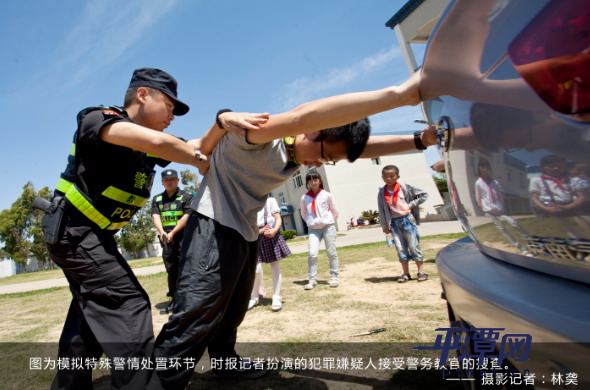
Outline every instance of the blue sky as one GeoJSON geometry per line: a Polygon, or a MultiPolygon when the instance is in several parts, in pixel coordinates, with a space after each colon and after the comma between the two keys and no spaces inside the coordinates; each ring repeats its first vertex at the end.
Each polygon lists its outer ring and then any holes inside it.
{"type": "MultiPolygon", "coordinates": [[[[170,72],[179,81],[179,98],[192,107],[188,115],[176,118],[167,132],[186,138],[198,138],[209,128],[218,109],[225,108],[242,111],[280,113],[306,101],[336,94],[380,88],[402,82],[408,75],[394,32],[384,24],[406,2],[398,0],[338,0],[286,2],[265,0],[247,1],[201,0],[111,0],[40,2],[24,1],[4,3],[0,19],[0,110],[3,119],[0,134],[0,178],[3,185],[0,195],[0,210],[7,208],[17,199],[27,181],[33,182],[35,188],[54,187],[65,165],[75,127],[75,118],[78,111],[87,106],[121,104],[133,70],[140,67],[156,67],[170,72]]],[[[422,128],[412,120],[423,118],[419,106],[391,111],[371,117],[374,133],[422,128]]],[[[174,164],[176,170],[186,167],[174,164]]]]}

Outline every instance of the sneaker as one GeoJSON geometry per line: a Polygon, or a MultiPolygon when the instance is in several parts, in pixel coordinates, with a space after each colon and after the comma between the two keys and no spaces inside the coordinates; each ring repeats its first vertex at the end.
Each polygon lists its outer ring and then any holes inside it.
{"type": "Polygon", "coordinates": [[[213,375],[219,378],[228,379],[256,379],[261,377],[265,375],[268,371],[267,365],[264,363],[254,363],[246,359],[243,359],[238,357],[236,366],[232,369],[224,369],[216,368],[212,369],[213,375]]]}
{"type": "Polygon", "coordinates": [[[313,280],[314,281],[310,280],[304,287],[305,290],[312,290],[317,285],[317,281],[313,280]]]}
{"type": "Polygon", "coordinates": [[[251,297],[248,304],[248,310],[250,310],[255,306],[259,304],[259,299],[257,298],[251,297]]]}
{"type": "Polygon", "coordinates": [[[274,297],[273,296],[271,309],[276,312],[281,310],[282,308],[282,299],[279,295],[278,297],[274,297]]]}
{"type": "Polygon", "coordinates": [[[329,286],[333,288],[335,288],[339,286],[339,282],[338,278],[331,278],[329,282],[329,286]]]}

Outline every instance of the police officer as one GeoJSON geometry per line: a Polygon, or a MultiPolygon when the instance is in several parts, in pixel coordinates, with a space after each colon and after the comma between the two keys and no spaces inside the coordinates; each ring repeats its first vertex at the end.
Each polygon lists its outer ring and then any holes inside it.
{"type": "MultiPolygon", "coordinates": [[[[156,164],[164,166],[170,161],[195,165],[202,174],[208,169],[208,160],[197,151],[201,140],[185,141],[162,132],[177,116],[186,114],[190,108],[177,98],[177,82],[171,75],[158,69],[142,68],[134,71],[124,101],[124,107],[93,107],[82,110],[78,115],[78,124],[66,169],[62,174],[57,186],[54,199],[63,199],[61,222],[49,218],[43,228],[51,230],[58,223],[56,239],[52,241],[46,232],[47,247],[52,258],[62,269],[69,282],[73,297],[59,343],[59,357],[64,358],[99,358],[103,352],[112,359],[150,358],[153,330],[149,298],[123,257],[118,251],[114,236],[149,199],[156,164]]],[[[92,369],[59,369],[51,389],[92,389],[92,369]]],[[[132,369],[125,363],[122,370],[112,366],[112,389],[143,388],[148,371],[132,369]]]]}
{"type": "Polygon", "coordinates": [[[155,226],[159,234],[159,239],[163,249],[162,255],[168,276],[168,291],[167,296],[172,297],[170,304],[161,310],[159,314],[169,314],[172,310],[174,297],[178,276],[178,268],[180,253],[180,249],[183,237],[184,229],[190,213],[190,204],[192,200],[192,195],[178,187],[179,180],[177,171],[170,169],[165,169],[162,173],[162,181],[165,191],[160,194],[155,196],[152,201],[152,218],[155,226]]]}

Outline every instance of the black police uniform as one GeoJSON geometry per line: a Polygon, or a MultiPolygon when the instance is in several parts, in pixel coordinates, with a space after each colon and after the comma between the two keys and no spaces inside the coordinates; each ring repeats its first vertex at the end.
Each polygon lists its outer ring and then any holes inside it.
{"type": "MultiPolygon", "coordinates": [[[[154,197],[152,201],[152,214],[159,214],[162,222],[162,226],[165,232],[169,233],[175,228],[182,216],[191,212],[190,206],[193,196],[184,190],[178,189],[173,195],[169,197],[166,191],[154,197]]],[[[174,235],[173,241],[169,243],[160,238],[163,250],[162,256],[168,275],[168,296],[174,297],[178,276],[178,269],[181,245],[185,233],[183,228],[174,235]]]]}
{"type": "MultiPolygon", "coordinates": [[[[78,116],[78,127],[66,169],[62,174],[54,195],[66,198],[62,232],[57,243],[47,245],[51,257],[62,269],[69,282],[73,297],[59,343],[59,357],[99,359],[103,352],[110,358],[125,362],[123,371],[112,367],[112,388],[143,388],[149,371],[128,366],[128,359],[150,359],[153,337],[153,329],[149,297],[118,250],[114,235],[148,199],[153,180],[155,164],[166,166],[168,162],[132,149],[107,143],[99,139],[100,128],[121,121],[132,122],[125,111],[117,107],[96,107],[82,110],[78,116]]],[[[58,370],[51,389],[92,389],[92,369],[65,370],[58,370]]]]}

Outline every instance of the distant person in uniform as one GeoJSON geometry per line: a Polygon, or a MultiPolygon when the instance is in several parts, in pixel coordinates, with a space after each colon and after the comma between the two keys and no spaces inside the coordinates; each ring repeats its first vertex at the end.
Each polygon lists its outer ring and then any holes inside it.
{"type": "Polygon", "coordinates": [[[166,270],[168,274],[168,289],[167,296],[172,298],[168,306],[164,308],[159,312],[162,314],[168,314],[172,311],[178,276],[178,269],[181,246],[184,233],[184,229],[190,213],[190,204],[192,200],[192,195],[179,188],[179,180],[177,171],[170,169],[166,169],[161,173],[162,179],[162,184],[166,190],[160,194],[155,196],[152,201],[152,217],[154,225],[158,232],[158,237],[163,250],[162,255],[166,270]]]}

